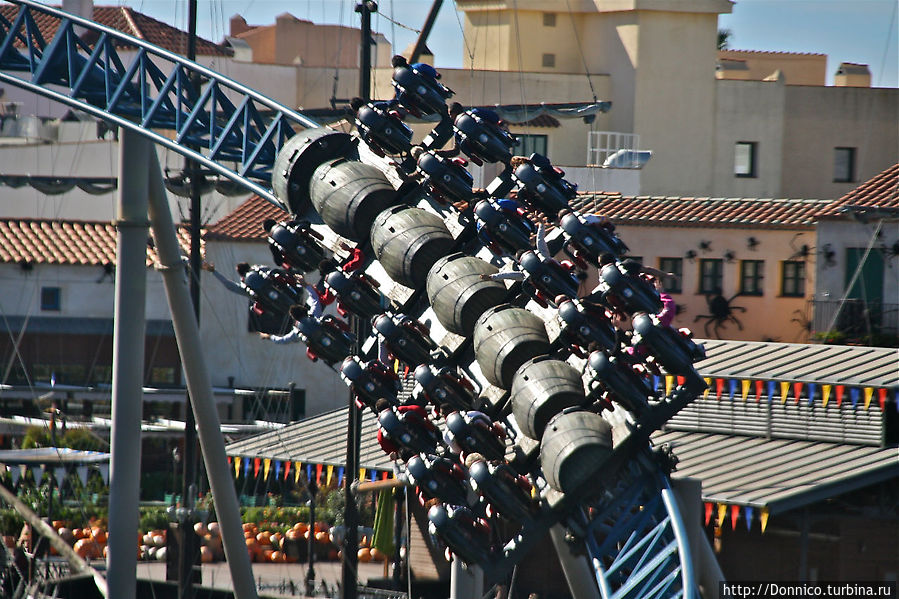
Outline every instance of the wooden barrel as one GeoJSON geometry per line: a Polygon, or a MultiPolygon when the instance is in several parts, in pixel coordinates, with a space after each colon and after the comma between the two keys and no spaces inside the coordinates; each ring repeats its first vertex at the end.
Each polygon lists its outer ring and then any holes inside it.
{"type": "Polygon", "coordinates": [[[439,216],[422,209],[404,206],[395,206],[378,214],[371,228],[371,245],[377,258],[386,272],[393,280],[411,288],[418,288],[424,286],[431,267],[441,258],[448,254],[454,242],[452,236],[439,216]]]}
{"type": "Polygon", "coordinates": [[[313,173],[310,189],[311,202],[325,223],[338,234],[357,242],[366,239],[378,214],[393,204],[396,198],[396,192],[383,173],[375,167],[359,162],[338,159],[321,164],[313,173]]]}
{"type": "Polygon", "coordinates": [[[447,330],[457,334],[469,336],[473,333],[476,320],[488,309],[503,302],[507,294],[505,286],[499,281],[485,281],[480,278],[480,274],[492,274],[498,272],[498,268],[480,259],[460,253],[454,253],[437,261],[428,273],[426,284],[428,298],[438,320],[447,330]]]}
{"type": "Polygon", "coordinates": [[[286,205],[293,216],[305,214],[311,206],[310,195],[310,182],[315,169],[325,162],[337,159],[355,151],[349,134],[325,127],[305,129],[299,132],[284,143],[275,160],[272,172],[272,189],[277,198],[286,205]]]}
{"type": "Polygon", "coordinates": [[[511,390],[511,397],[513,413],[521,431],[530,438],[539,441],[547,424],[552,417],[566,408],[584,405],[585,395],[580,373],[573,367],[565,362],[545,356],[539,356],[524,363],[514,375],[511,390]]]}
{"type": "Polygon", "coordinates": [[[567,493],[573,491],[595,475],[596,470],[610,456],[612,449],[612,434],[611,427],[600,415],[584,410],[573,410],[560,413],[549,422],[545,430],[541,441],[540,460],[544,475],[549,485],[555,490],[567,493]]]}
{"type": "Polygon", "coordinates": [[[551,346],[542,320],[529,311],[506,304],[502,304],[486,310],[476,321],[473,336],[473,342],[476,359],[485,378],[493,385],[507,390],[511,387],[513,376],[520,366],[530,359],[539,356],[548,354],[551,346]]]}

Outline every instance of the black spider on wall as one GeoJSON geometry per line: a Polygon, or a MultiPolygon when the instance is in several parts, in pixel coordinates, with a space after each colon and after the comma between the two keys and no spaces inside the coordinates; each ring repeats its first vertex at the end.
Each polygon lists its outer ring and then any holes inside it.
{"type": "Polygon", "coordinates": [[[714,332],[716,338],[720,339],[720,330],[726,326],[727,322],[732,322],[737,325],[739,330],[744,330],[741,322],[735,317],[734,312],[738,311],[745,313],[746,309],[744,307],[732,306],[731,302],[740,294],[736,294],[729,299],[724,298],[720,293],[715,294],[710,294],[706,296],[707,305],[710,313],[706,315],[697,315],[694,320],[694,323],[700,321],[700,319],[706,319],[704,330],[707,338],[711,336],[710,326],[714,332]]]}
{"type": "Polygon", "coordinates": [[[798,233],[790,240],[790,246],[794,253],[787,260],[800,260],[805,261],[815,253],[815,247],[804,244],[798,245],[797,242],[798,238],[804,234],[802,233],[798,233]]]}

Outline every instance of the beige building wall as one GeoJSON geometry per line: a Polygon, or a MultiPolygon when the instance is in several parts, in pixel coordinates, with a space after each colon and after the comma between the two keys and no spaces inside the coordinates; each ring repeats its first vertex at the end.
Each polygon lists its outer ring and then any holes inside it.
{"type": "Polygon", "coordinates": [[[899,161],[899,89],[877,88],[822,87],[800,87],[787,87],[784,110],[784,131],[783,166],[780,192],[781,196],[832,199],[840,197],[899,161]],[[855,174],[852,182],[834,182],[834,154],[837,147],[855,148],[855,174]]]}
{"type": "Polygon", "coordinates": [[[803,85],[824,86],[826,81],[827,55],[814,53],[797,53],[732,50],[719,50],[717,54],[719,59],[742,60],[747,68],[745,79],[759,81],[769,77],[777,71],[781,71],[786,79],[786,85],[803,85]]]}
{"type": "MultiPolygon", "coordinates": [[[[746,228],[674,227],[618,224],[616,232],[629,247],[631,255],[641,258],[644,264],[658,268],[662,257],[683,258],[682,292],[671,294],[680,310],[672,326],[690,328],[697,338],[715,337],[715,322],[703,317],[710,314],[706,295],[699,293],[700,259],[723,259],[723,297],[730,300],[730,306],[746,309],[732,311],[743,330],[734,321],[722,322],[719,330],[720,338],[752,341],[775,340],[783,342],[805,342],[809,338],[803,324],[809,301],[813,297],[815,268],[814,254],[806,263],[805,297],[784,297],[781,292],[781,270],[783,261],[791,259],[803,244],[814,246],[815,230],[746,228]],[[741,260],[764,260],[763,292],[761,296],[739,295],[741,260]],[[748,241],[751,236],[758,241],[755,250],[749,249],[748,241]],[[705,252],[699,246],[700,242],[708,242],[710,250],[705,252]],[[697,253],[694,260],[686,258],[689,251],[697,253]],[[728,262],[724,255],[733,252],[733,260],[728,262]]],[[[588,290],[595,285],[595,272],[591,274],[588,290]]]]}

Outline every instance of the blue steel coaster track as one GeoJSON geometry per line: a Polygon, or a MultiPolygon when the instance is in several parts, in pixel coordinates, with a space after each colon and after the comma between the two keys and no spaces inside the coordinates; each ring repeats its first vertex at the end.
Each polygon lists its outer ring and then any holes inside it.
{"type": "MultiPolygon", "coordinates": [[[[213,71],[133,37],[29,0],[8,0],[20,8],[12,22],[0,17],[0,81],[51,99],[136,132],[199,163],[204,168],[225,177],[278,206],[289,210],[288,202],[274,194],[271,181],[274,164],[282,147],[299,129],[317,127],[317,123],[213,71]],[[37,23],[48,18],[58,21],[55,36],[49,41],[43,38],[37,23]],[[119,54],[123,49],[134,54],[130,59],[119,54]],[[79,37],[76,26],[91,34],[79,37]]],[[[648,435],[691,399],[683,396],[669,398],[638,420],[634,432],[616,448],[609,462],[597,467],[594,479],[602,478],[605,490],[599,498],[592,490],[580,489],[549,501],[552,507],[541,517],[523,527],[521,533],[482,565],[490,577],[498,580],[519,562],[556,522],[568,526],[572,542],[584,549],[594,569],[596,585],[603,598],[698,597],[685,530],[664,469],[648,449],[648,435]]]]}
{"type": "Polygon", "coordinates": [[[0,81],[19,87],[145,135],[155,142],[198,162],[202,167],[234,181],[280,207],[285,207],[271,191],[271,169],[280,148],[299,129],[319,126],[312,119],[289,109],[218,73],[136,38],[30,0],[15,0],[20,9],[13,21],[0,17],[0,81]],[[49,18],[57,21],[57,29],[52,41],[43,38],[37,21],[49,18]],[[76,33],[76,27],[83,28],[97,38],[89,44],[76,33]],[[133,51],[136,55],[127,65],[120,53],[124,50],[133,51]]]}

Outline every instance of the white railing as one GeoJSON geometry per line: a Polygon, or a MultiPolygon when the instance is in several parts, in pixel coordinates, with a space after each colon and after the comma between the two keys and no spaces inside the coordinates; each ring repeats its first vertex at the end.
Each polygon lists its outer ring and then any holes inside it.
{"type": "Polygon", "coordinates": [[[588,135],[587,165],[596,167],[636,169],[642,168],[651,156],[651,152],[639,149],[640,139],[639,134],[608,131],[590,131],[588,135]]]}

